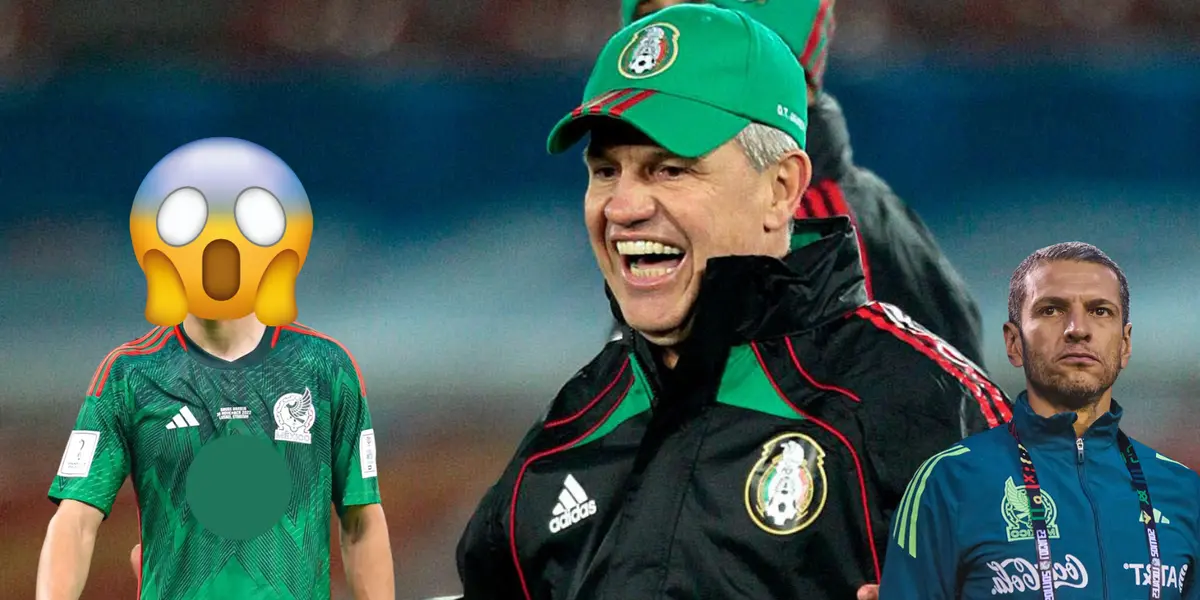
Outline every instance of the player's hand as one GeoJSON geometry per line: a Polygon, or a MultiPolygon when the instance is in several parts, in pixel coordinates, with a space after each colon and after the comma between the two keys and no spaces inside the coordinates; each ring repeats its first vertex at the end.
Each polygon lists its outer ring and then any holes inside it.
{"type": "Polygon", "coordinates": [[[130,555],[130,560],[135,578],[140,584],[141,566],[141,544],[139,543],[132,548],[130,555]]]}
{"type": "Polygon", "coordinates": [[[857,590],[857,600],[878,600],[878,595],[879,585],[865,585],[857,590]]]}

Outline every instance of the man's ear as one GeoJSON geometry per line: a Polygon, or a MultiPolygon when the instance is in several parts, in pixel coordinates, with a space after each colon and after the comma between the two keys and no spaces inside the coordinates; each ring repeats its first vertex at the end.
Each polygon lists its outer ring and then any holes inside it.
{"type": "Polygon", "coordinates": [[[764,218],[764,230],[773,231],[787,227],[798,207],[803,195],[811,180],[812,170],[810,157],[803,150],[795,150],[784,155],[773,170],[772,193],[771,203],[764,218]]]}
{"type": "Polygon", "coordinates": [[[1006,322],[1003,326],[1003,333],[1007,355],[1010,363],[1013,367],[1022,368],[1024,363],[1023,349],[1020,330],[1017,325],[1011,322],[1006,322]]]}
{"type": "Polygon", "coordinates": [[[1128,323],[1124,325],[1122,337],[1123,339],[1122,351],[1120,356],[1121,366],[1122,369],[1127,368],[1131,356],[1132,348],[1131,336],[1132,330],[1132,323],[1128,323]]]}

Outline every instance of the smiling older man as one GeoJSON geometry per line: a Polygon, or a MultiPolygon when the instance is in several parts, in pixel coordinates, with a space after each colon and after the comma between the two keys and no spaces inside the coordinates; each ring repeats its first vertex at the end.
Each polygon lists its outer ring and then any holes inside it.
{"type": "Polygon", "coordinates": [[[553,128],[549,150],[560,153],[590,134],[585,160],[590,178],[583,202],[588,234],[617,319],[629,329],[571,379],[522,441],[509,465],[478,506],[459,545],[459,568],[466,598],[582,599],[599,598],[853,598],[862,584],[878,582],[890,517],[919,463],[962,437],[958,401],[965,396],[993,425],[1008,420],[1008,399],[956,351],[891,306],[868,302],[854,232],[847,217],[792,222],[796,207],[812,175],[804,145],[807,114],[803,70],[779,36],[742,14],[710,6],[686,4],[668,8],[615,34],[601,52],[580,105],[553,128]]]}

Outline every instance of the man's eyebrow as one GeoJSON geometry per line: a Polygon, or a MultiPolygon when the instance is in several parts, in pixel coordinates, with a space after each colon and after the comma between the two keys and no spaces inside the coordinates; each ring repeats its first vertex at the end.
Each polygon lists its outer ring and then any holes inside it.
{"type": "Polygon", "coordinates": [[[593,161],[608,159],[608,153],[606,149],[596,149],[593,144],[589,144],[584,147],[581,156],[584,163],[587,164],[593,161]]]}
{"type": "MultiPolygon", "coordinates": [[[[663,148],[655,148],[646,158],[652,162],[660,162],[668,160],[672,160],[681,161],[687,164],[692,165],[700,162],[703,157],[695,158],[682,157],[663,148]]],[[[590,144],[583,149],[582,158],[585,164],[595,161],[609,161],[613,160],[608,148],[597,149],[590,144]]]]}
{"type": "Polygon", "coordinates": [[[1065,298],[1054,296],[1042,296],[1033,298],[1033,305],[1044,304],[1056,304],[1060,305],[1070,303],[1065,298]]]}
{"type": "MultiPolygon", "coordinates": [[[[1044,305],[1053,305],[1059,306],[1071,304],[1069,300],[1058,296],[1043,296],[1035,298],[1032,303],[1033,306],[1044,305]]],[[[1118,303],[1107,298],[1100,297],[1086,301],[1084,306],[1093,307],[1104,305],[1116,307],[1118,303]]]]}
{"type": "Polygon", "coordinates": [[[1098,298],[1092,299],[1086,302],[1085,305],[1090,308],[1101,307],[1111,307],[1115,308],[1119,306],[1119,303],[1104,297],[1100,297],[1098,298]]]}

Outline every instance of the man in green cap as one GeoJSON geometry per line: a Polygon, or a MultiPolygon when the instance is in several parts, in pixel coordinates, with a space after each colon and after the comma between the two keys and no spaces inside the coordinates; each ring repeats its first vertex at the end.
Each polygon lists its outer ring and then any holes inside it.
{"type": "Polygon", "coordinates": [[[813,167],[803,148],[807,124],[804,72],[780,37],[744,14],[715,7],[689,4],[664,9],[656,18],[616,32],[600,53],[580,104],[554,127],[547,142],[551,152],[562,152],[589,136],[584,157],[589,176],[583,204],[587,231],[616,319],[629,328],[569,380],[521,442],[500,478],[482,498],[457,547],[459,573],[466,599],[561,600],[679,598],[852,599],[864,584],[877,584],[891,516],[919,463],[961,437],[958,413],[944,410],[965,400],[996,424],[1009,418],[1008,400],[992,382],[892,306],[869,303],[854,231],[848,218],[794,219],[813,167]]]}
{"type": "MultiPolygon", "coordinates": [[[[845,118],[836,100],[822,87],[828,53],[835,27],[834,0],[707,0],[714,5],[742,12],[779,34],[805,69],[808,94],[808,150],[813,162],[813,180],[798,209],[797,217],[849,216],[855,225],[863,258],[867,290],[871,299],[896,305],[927,329],[953,346],[977,365],[983,365],[981,316],[976,302],[959,273],[955,270],[920,217],[901,200],[880,177],[854,163],[845,118]]],[[[685,0],[621,0],[623,25],[685,0]]],[[[968,433],[979,431],[983,423],[971,423],[968,433]]]]}

